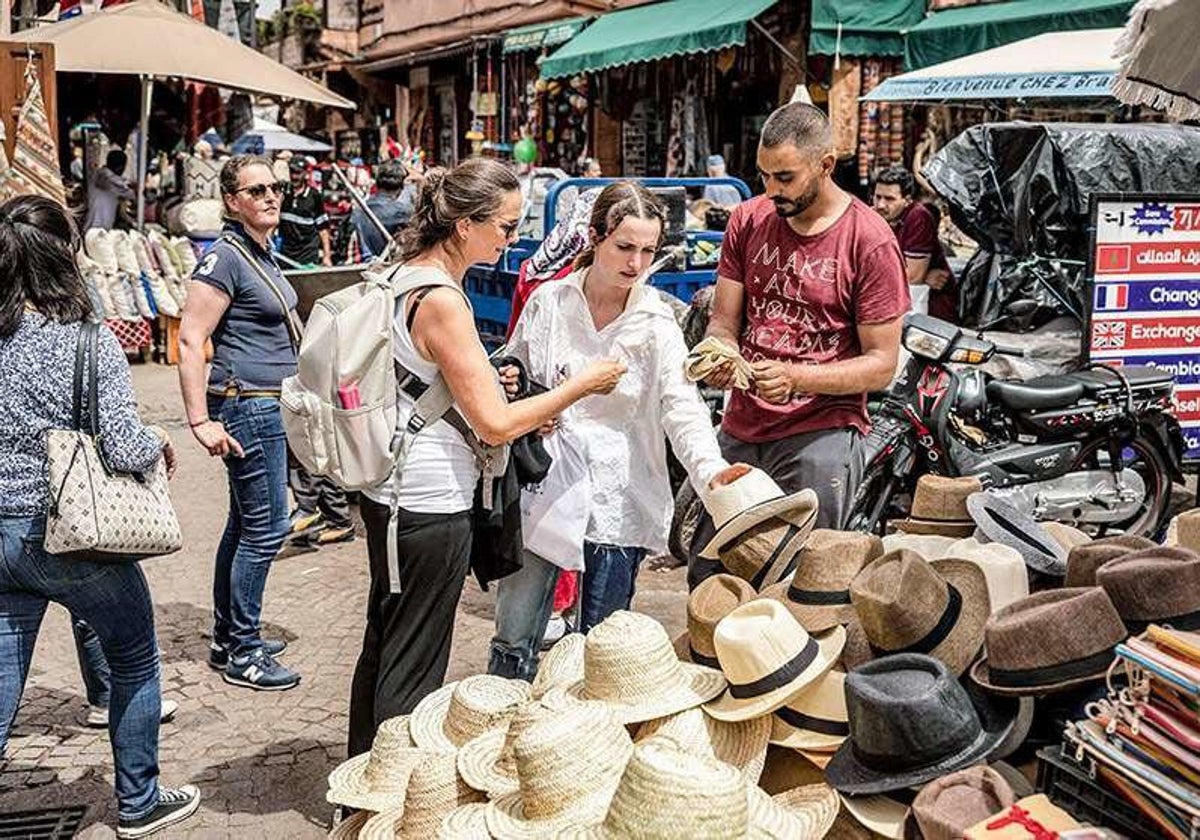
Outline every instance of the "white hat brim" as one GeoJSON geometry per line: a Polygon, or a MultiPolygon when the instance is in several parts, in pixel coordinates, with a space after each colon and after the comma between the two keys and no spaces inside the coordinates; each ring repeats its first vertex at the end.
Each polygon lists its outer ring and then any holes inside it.
{"type": "Polygon", "coordinates": [[[699,556],[706,559],[718,560],[720,549],[746,531],[774,517],[787,518],[783,514],[808,509],[804,518],[797,524],[803,529],[810,531],[815,523],[819,502],[815,491],[807,488],[798,492],[767,501],[749,508],[737,514],[719,528],[711,539],[702,549],[699,556]]]}

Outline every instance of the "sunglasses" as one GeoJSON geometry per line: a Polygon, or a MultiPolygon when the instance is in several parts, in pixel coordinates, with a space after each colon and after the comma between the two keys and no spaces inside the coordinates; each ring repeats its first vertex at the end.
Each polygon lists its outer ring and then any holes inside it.
{"type": "Polygon", "coordinates": [[[288,183],[281,181],[277,181],[269,184],[258,184],[238,189],[235,193],[247,192],[254,200],[262,200],[269,189],[276,197],[281,195],[288,189],[288,183]]]}

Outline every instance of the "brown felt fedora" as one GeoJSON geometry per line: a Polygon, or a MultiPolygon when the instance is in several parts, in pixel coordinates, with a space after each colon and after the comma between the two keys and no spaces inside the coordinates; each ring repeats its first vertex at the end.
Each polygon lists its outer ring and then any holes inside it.
{"type": "Polygon", "coordinates": [[[914,553],[902,549],[884,555],[866,566],[851,584],[851,599],[874,657],[900,653],[923,653],[941,660],[957,675],[961,675],[975,658],[983,642],[984,626],[990,613],[986,576],[978,566],[966,560],[944,559],[930,563],[914,553]]]}
{"type": "Polygon", "coordinates": [[[1091,542],[1071,548],[1068,556],[1064,587],[1096,586],[1096,571],[1107,562],[1132,552],[1155,547],[1156,543],[1144,537],[1135,535],[1116,535],[1095,540],[1091,542]]]}
{"type": "Polygon", "coordinates": [[[913,497],[910,516],[906,519],[893,522],[896,530],[911,534],[939,535],[960,538],[970,536],[977,527],[968,512],[966,503],[969,496],[982,490],[980,479],[972,477],[960,477],[956,478],[927,474],[919,477],[913,497]]]}
{"type": "Polygon", "coordinates": [[[799,553],[796,570],[790,582],[781,582],[763,590],[762,595],[780,601],[809,633],[819,633],[850,621],[855,615],[849,592],[850,584],[863,568],[884,553],[880,538],[872,534],[824,529],[815,529],[799,553]]]}
{"type": "Polygon", "coordinates": [[[987,656],[972,668],[971,678],[988,692],[1014,696],[1032,696],[1056,692],[1103,677],[1112,661],[1114,647],[1126,638],[1125,626],[1107,593],[1098,586],[1042,591],[1003,608],[989,619],[985,632],[987,656]]]}
{"type": "Polygon", "coordinates": [[[1013,789],[1001,774],[987,765],[981,764],[942,777],[925,785],[913,801],[912,813],[924,840],[960,840],[967,828],[994,814],[1007,810],[1016,800],[1013,789]]]}
{"type": "Polygon", "coordinates": [[[1141,633],[1151,623],[1166,625],[1178,630],[1191,631],[1200,629],[1200,554],[1186,548],[1158,546],[1124,555],[1103,565],[1097,572],[1097,582],[1108,594],[1130,634],[1141,633]]]}
{"type": "Polygon", "coordinates": [[[692,591],[687,602],[687,630],[674,641],[674,648],[680,659],[713,668],[719,668],[713,641],[713,634],[719,621],[742,604],[754,599],[757,593],[748,582],[737,576],[722,573],[707,578],[692,591]]]}

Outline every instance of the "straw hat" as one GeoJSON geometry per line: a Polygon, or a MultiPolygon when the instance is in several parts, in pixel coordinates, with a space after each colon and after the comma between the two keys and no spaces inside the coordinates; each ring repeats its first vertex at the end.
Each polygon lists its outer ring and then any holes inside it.
{"type": "Polygon", "coordinates": [[[1200,508],[1194,508],[1177,515],[1173,521],[1177,543],[1179,546],[1200,552],[1200,508]]]}
{"type": "Polygon", "coordinates": [[[1067,550],[1035,519],[1019,510],[1007,501],[991,493],[981,492],[972,495],[967,501],[967,508],[977,527],[988,540],[1011,546],[1020,553],[1030,568],[1053,577],[1063,577],[1066,569],[1067,550]]]}
{"type": "Polygon", "coordinates": [[[699,707],[644,723],[637,733],[635,744],[657,735],[672,739],[681,749],[708,758],[714,758],[742,771],[750,783],[757,783],[765,762],[771,727],[770,719],[764,716],[746,721],[731,722],[714,719],[699,707]]]}
{"type": "Polygon", "coordinates": [[[595,824],[602,820],[634,747],[627,732],[605,704],[580,702],[537,721],[516,740],[514,747],[519,787],[518,792],[494,799],[488,805],[486,818],[489,831],[499,840],[546,837],[571,826],[595,824]]]}
{"type": "Polygon", "coordinates": [[[478,802],[458,807],[446,816],[437,835],[438,840],[491,840],[492,836],[487,827],[486,814],[486,805],[478,802]]]}
{"type": "Polygon", "coordinates": [[[794,788],[769,796],[757,786],[749,785],[751,836],[783,840],[794,838],[814,838],[818,840],[828,834],[838,816],[839,802],[837,793],[828,785],[819,783],[794,788]]]}
{"type": "Polygon", "coordinates": [[[912,551],[929,561],[943,558],[947,549],[960,538],[936,535],[912,534],[901,532],[896,532],[882,537],[884,553],[889,553],[896,550],[905,549],[912,551]]]}
{"type": "Polygon", "coordinates": [[[875,656],[899,653],[925,653],[942,660],[957,674],[961,674],[976,656],[983,642],[983,629],[990,612],[986,578],[978,566],[968,561],[948,559],[927,562],[912,552],[901,550],[884,555],[867,566],[851,585],[851,597],[866,637],[875,656]]]}
{"type": "Polygon", "coordinates": [[[541,657],[536,674],[531,684],[531,694],[534,699],[539,699],[553,688],[563,688],[582,679],[584,671],[584,635],[580,633],[567,633],[541,657]]]}
{"type": "Polygon", "coordinates": [[[968,536],[975,530],[975,525],[967,511],[966,502],[968,497],[982,489],[979,479],[974,477],[960,477],[954,478],[925,473],[919,478],[915,489],[909,518],[892,522],[896,530],[911,534],[938,535],[959,538],[968,536]]]}
{"type": "Polygon", "coordinates": [[[1072,548],[1068,555],[1064,586],[1070,588],[1096,585],[1096,573],[1099,568],[1109,561],[1133,552],[1156,547],[1156,543],[1145,537],[1134,535],[1116,535],[1095,540],[1087,544],[1072,548]]]}
{"type": "Polygon", "coordinates": [[[610,705],[621,723],[636,723],[654,719],[700,705],[721,693],[727,682],[718,670],[679,661],[661,624],[649,616],[619,609],[590,631],[586,636],[583,680],[569,687],[566,693],[582,700],[597,700],[610,705]]]}
{"type": "Polygon", "coordinates": [[[905,824],[909,814],[909,807],[896,799],[881,794],[852,796],[841,794],[840,799],[844,808],[857,823],[876,835],[880,835],[891,840],[905,840],[905,824]]]}
{"type": "Polygon", "coordinates": [[[484,801],[483,795],[468,787],[458,774],[454,755],[449,753],[432,753],[413,770],[401,807],[380,813],[368,820],[360,832],[358,840],[387,840],[431,837],[437,832],[446,816],[460,806],[484,801]]]}
{"type": "Polygon", "coordinates": [[[1176,630],[1191,631],[1200,629],[1200,555],[1190,549],[1178,547],[1155,547],[1127,554],[1101,566],[1096,575],[1098,584],[1106,591],[1131,634],[1141,633],[1151,623],[1169,626],[1176,630]]]}
{"type": "Polygon", "coordinates": [[[969,561],[980,568],[985,575],[991,611],[993,613],[1005,606],[1029,595],[1029,575],[1023,559],[1015,549],[995,542],[981,543],[973,537],[954,542],[946,551],[947,558],[969,561]]]}
{"type": "Polygon", "coordinates": [[[360,831],[372,814],[368,811],[358,811],[342,820],[332,828],[328,835],[328,840],[357,840],[360,831]]]}
{"type": "Polygon", "coordinates": [[[491,729],[504,726],[519,704],[530,699],[530,685],[524,681],[483,674],[468,677],[459,682],[449,684],[426,696],[413,710],[410,720],[410,730],[413,741],[420,747],[441,751],[454,751],[471,739],[491,729]]]}
{"type": "Polygon", "coordinates": [[[704,707],[707,712],[718,719],[733,721],[744,720],[767,714],[782,706],[835,665],[845,642],[845,629],[839,626],[821,638],[811,636],[782,604],[772,599],[757,599],[737,608],[718,624],[714,637],[718,659],[730,685],[720,697],[704,707]]]}
{"type": "Polygon", "coordinates": [[[977,765],[942,777],[925,785],[913,801],[912,813],[924,840],[959,840],[967,829],[990,816],[1008,809],[1016,800],[1012,789],[1002,775],[986,765],[977,765]]]}
{"type": "Polygon", "coordinates": [[[987,656],[971,669],[971,678],[990,693],[1015,696],[1048,694],[1102,678],[1112,662],[1113,648],[1127,637],[1125,626],[1106,592],[1098,587],[1052,590],[1036,593],[999,611],[988,620],[985,635],[987,656]]]}
{"type": "Polygon", "coordinates": [[[844,689],[845,673],[838,671],[829,671],[815,683],[773,713],[770,743],[794,749],[816,752],[830,752],[837,749],[849,734],[849,727],[844,689]]]}
{"type": "Polygon", "coordinates": [[[741,578],[728,574],[717,574],[705,579],[690,593],[687,604],[687,631],[675,640],[674,647],[679,659],[719,669],[713,642],[713,634],[718,623],[735,608],[755,598],[756,592],[750,584],[741,578]]]}
{"type": "Polygon", "coordinates": [[[1075,527],[1056,521],[1047,521],[1040,524],[1067,552],[1078,546],[1090,543],[1093,539],[1090,535],[1075,527]]]}
{"type": "Polygon", "coordinates": [[[539,700],[533,700],[519,706],[505,729],[492,729],[466,743],[457,754],[458,771],[468,785],[493,797],[515,792],[518,788],[514,749],[515,741],[535,722],[548,714],[556,713],[571,701],[559,690],[553,690],[539,700]]]}
{"type": "Polygon", "coordinates": [[[329,788],[326,797],[330,803],[377,812],[396,807],[402,801],[412,768],[428,754],[414,746],[409,733],[410,720],[406,715],[385,720],[378,728],[370,751],[351,758],[334,769],[328,777],[329,788]]]}
{"type": "Polygon", "coordinates": [[[753,527],[774,518],[780,519],[807,532],[811,530],[816,515],[818,500],[815,492],[809,489],[790,494],[785,493],[767,473],[757,468],[753,468],[735,480],[712,489],[703,501],[717,531],[699,554],[706,559],[718,559],[722,548],[753,527]]]}
{"type": "Polygon", "coordinates": [[[821,529],[815,529],[799,553],[796,570],[790,583],[780,583],[763,589],[762,595],[780,601],[806,630],[812,633],[823,632],[853,619],[855,613],[849,594],[850,583],[865,566],[884,553],[880,538],[872,534],[821,529]]]}

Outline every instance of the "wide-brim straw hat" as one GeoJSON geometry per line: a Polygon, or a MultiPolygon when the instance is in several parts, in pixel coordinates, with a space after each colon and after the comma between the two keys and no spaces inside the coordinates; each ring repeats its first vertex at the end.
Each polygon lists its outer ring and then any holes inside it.
{"type": "Polygon", "coordinates": [[[445,817],[436,836],[438,840],[492,840],[492,835],[488,829],[486,816],[487,808],[485,803],[474,803],[461,806],[457,808],[445,817]]]}
{"type": "Polygon", "coordinates": [[[326,840],[357,840],[360,832],[364,825],[374,814],[369,811],[357,811],[344,819],[332,828],[328,835],[326,840]]]}
{"type": "Polygon", "coordinates": [[[1131,634],[1142,633],[1151,622],[1182,631],[1200,630],[1200,555],[1188,548],[1159,546],[1124,555],[1101,566],[1097,572],[1097,582],[1106,591],[1131,634]]]}
{"type": "Polygon", "coordinates": [[[737,576],[721,573],[706,578],[690,593],[687,603],[687,630],[672,643],[679,659],[714,668],[719,668],[713,643],[713,634],[718,623],[735,608],[755,598],[757,594],[748,582],[737,576]]]}
{"type": "Polygon", "coordinates": [[[457,772],[455,756],[449,753],[433,753],[413,770],[401,807],[375,815],[364,825],[359,834],[360,840],[382,840],[427,838],[436,834],[445,818],[458,807],[472,803],[483,803],[484,796],[466,785],[457,772]]]}
{"type": "Polygon", "coordinates": [[[962,538],[940,535],[910,534],[902,532],[895,532],[882,537],[883,549],[884,554],[901,549],[905,549],[915,552],[926,560],[931,561],[943,558],[950,545],[962,538]]]}
{"type": "Polygon", "coordinates": [[[1068,550],[1032,517],[1020,511],[1009,502],[991,493],[979,492],[967,499],[967,508],[979,531],[989,540],[1011,546],[1020,553],[1030,568],[1052,577],[1064,577],[1066,570],[1068,550]]]}
{"type": "Polygon", "coordinates": [[[414,709],[410,717],[410,734],[417,746],[437,751],[453,752],[473,738],[491,729],[505,726],[518,706],[531,698],[530,685],[523,681],[482,674],[446,685],[423,698],[414,709]]]}
{"type": "Polygon", "coordinates": [[[618,719],[624,724],[644,722],[703,704],[720,694],[726,687],[725,677],[715,669],[679,661],[663,626],[650,616],[619,609],[591,630],[586,636],[583,680],[567,688],[568,694],[582,700],[600,701],[611,707],[618,719]]]}
{"type": "Polygon", "coordinates": [[[579,703],[566,706],[559,714],[546,716],[536,722],[518,738],[514,745],[519,785],[518,792],[493,799],[488,805],[486,817],[489,831],[499,840],[548,837],[569,827],[599,823],[603,818],[634,748],[626,728],[614,717],[611,707],[602,703],[579,703]]]}
{"type": "Polygon", "coordinates": [[[584,675],[584,658],[585,638],[583,634],[571,632],[565,635],[541,657],[536,674],[531,685],[531,694],[534,699],[539,699],[553,689],[566,687],[582,679],[584,675]]]}
{"type": "Polygon", "coordinates": [[[976,564],[965,560],[945,559],[929,562],[911,552],[902,549],[884,555],[867,566],[851,585],[851,596],[862,628],[874,658],[899,653],[928,654],[944,662],[960,676],[976,657],[983,643],[984,627],[991,611],[985,574],[976,564]]]}
{"type": "Polygon", "coordinates": [[[791,580],[767,587],[762,592],[762,596],[772,598],[783,604],[809,633],[820,633],[851,620],[855,614],[849,592],[850,583],[865,566],[884,553],[882,541],[877,535],[824,529],[815,529],[799,552],[796,569],[791,580]]]}
{"type": "Polygon", "coordinates": [[[635,744],[656,736],[668,737],[687,752],[721,761],[740,770],[751,783],[757,783],[765,762],[771,729],[770,718],[764,716],[745,721],[734,722],[717,720],[698,707],[644,723],[638,731],[635,744]]]}
{"type": "Polygon", "coordinates": [[[773,713],[770,743],[807,752],[831,752],[837,749],[849,734],[849,727],[844,689],[845,673],[838,671],[829,671],[809,687],[773,713]]]}
{"type": "Polygon", "coordinates": [[[1007,606],[989,619],[985,633],[987,653],[971,670],[971,679],[990,693],[1018,697],[1054,693],[1103,678],[1112,661],[1114,647],[1127,637],[1125,626],[1106,592],[1097,586],[1043,591],[1007,606]]]}
{"type": "Polygon", "coordinates": [[[835,666],[845,642],[845,630],[840,626],[820,637],[810,635],[783,605],[773,599],[757,599],[739,607],[718,624],[714,637],[718,660],[730,685],[721,696],[704,707],[709,714],[719,719],[734,721],[765,715],[779,708],[835,666]]]}
{"type": "Polygon", "coordinates": [[[329,774],[326,798],[330,803],[375,812],[393,809],[402,801],[412,769],[426,756],[426,752],[414,746],[409,732],[410,720],[407,716],[398,716],[380,723],[370,750],[341,763],[329,774]]]}
{"type": "Polygon", "coordinates": [[[816,493],[808,488],[795,493],[785,493],[767,473],[757,468],[753,468],[737,479],[709,491],[703,501],[716,529],[714,536],[701,550],[700,556],[707,559],[718,559],[723,548],[746,531],[773,518],[780,519],[801,530],[812,531],[819,503],[816,493]]]}
{"type": "Polygon", "coordinates": [[[993,542],[981,543],[972,536],[951,544],[947,551],[944,559],[955,559],[968,561],[978,566],[985,575],[991,609],[993,613],[1007,605],[1028,596],[1030,592],[1028,571],[1025,562],[1019,553],[1009,546],[993,542]]]}
{"type": "Polygon", "coordinates": [[[1156,543],[1148,538],[1137,535],[1116,535],[1098,539],[1091,542],[1071,549],[1068,554],[1064,588],[1097,586],[1096,573],[1103,565],[1115,559],[1137,551],[1156,547],[1156,543]]]}
{"type": "Polygon", "coordinates": [[[517,771],[514,750],[515,742],[527,729],[544,716],[557,713],[567,704],[578,702],[569,698],[559,689],[554,689],[539,699],[522,704],[517,710],[504,729],[492,729],[466,743],[457,753],[457,764],[459,772],[467,784],[493,798],[515,792],[518,788],[517,771]]]}
{"type": "Polygon", "coordinates": [[[925,473],[919,478],[915,490],[909,516],[905,519],[891,522],[895,529],[909,534],[924,535],[939,535],[959,538],[969,536],[974,530],[975,526],[966,508],[966,500],[972,494],[980,491],[983,487],[977,477],[948,477],[925,473]]]}

